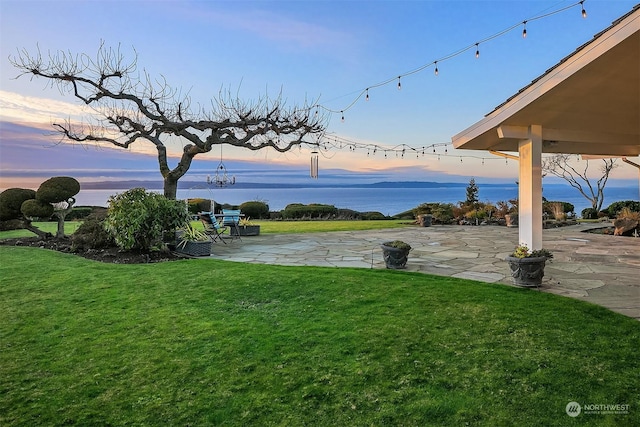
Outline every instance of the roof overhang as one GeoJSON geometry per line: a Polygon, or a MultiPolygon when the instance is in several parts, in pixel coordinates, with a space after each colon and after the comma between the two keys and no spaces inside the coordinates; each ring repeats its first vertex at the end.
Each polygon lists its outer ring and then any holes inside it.
{"type": "Polygon", "coordinates": [[[630,13],[616,21],[613,25],[595,37],[494,110],[483,119],[452,138],[453,146],[460,149],[505,151],[517,152],[519,141],[528,137],[529,125],[542,125],[543,152],[581,154],[629,156],[640,155],[640,6],[636,6],[630,13]]]}

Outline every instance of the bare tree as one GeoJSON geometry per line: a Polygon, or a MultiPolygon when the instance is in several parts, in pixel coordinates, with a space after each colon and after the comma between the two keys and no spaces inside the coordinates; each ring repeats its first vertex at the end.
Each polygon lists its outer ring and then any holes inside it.
{"type": "Polygon", "coordinates": [[[119,50],[101,45],[95,58],[82,54],[59,51],[44,58],[40,51],[33,56],[24,49],[8,59],[22,73],[18,76],[29,75],[47,79],[63,94],[70,94],[93,108],[100,118],[88,117],[80,125],[69,119],[52,125],[62,136],[76,142],[103,142],[126,148],[139,141],[146,141],[156,146],[160,172],[164,180],[164,195],[172,200],[176,198],[178,180],[187,173],[194,156],[211,151],[213,146],[223,144],[254,150],[269,148],[284,152],[302,144],[317,145],[325,130],[324,119],[307,107],[284,109],[282,96],[270,100],[266,96],[253,103],[244,102],[228,93],[220,93],[211,102],[211,108],[199,107],[192,112],[190,97],[170,87],[164,79],[153,79],[144,71],[140,74],[137,70],[137,54],[130,63],[119,50]],[[183,142],[183,151],[180,160],[173,169],[169,166],[166,142],[176,137],[183,142]]]}
{"type": "Polygon", "coordinates": [[[570,164],[571,154],[555,154],[544,159],[542,166],[543,171],[561,178],[568,182],[571,186],[579,191],[585,198],[591,202],[593,208],[597,211],[601,210],[604,199],[604,190],[611,171],[618,166],[614,158],[603,159],[600,169],[601,175],[597,180],[594,187],[588,175],[588,170],[590,165],[589,160],[584,160],[584,168],[580,171],[570,164]]]}

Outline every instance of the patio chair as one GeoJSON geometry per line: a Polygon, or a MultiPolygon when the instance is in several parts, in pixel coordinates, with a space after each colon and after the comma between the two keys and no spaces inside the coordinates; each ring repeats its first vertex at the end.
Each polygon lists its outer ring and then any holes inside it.
{"type": "Polygon", "coordinates": [[[211,212],[203,212],[199,213],[200,220],[204,226],[204,232],[210,236],[211,236],[213,242],[219,239],[221,241],[226,244],[222,234],[227,230],[227,227],[220,224],[215,217],[211,212]]]}
{"type": "Polygon", "coordinates": [[[222,226],[229,227],[231,236],[236,237],[241,240],[240,236],[239,223],[241,212],[240,210],[231,210],[223,209],[222,212],[223,217],[222,220],[222,226]]]}

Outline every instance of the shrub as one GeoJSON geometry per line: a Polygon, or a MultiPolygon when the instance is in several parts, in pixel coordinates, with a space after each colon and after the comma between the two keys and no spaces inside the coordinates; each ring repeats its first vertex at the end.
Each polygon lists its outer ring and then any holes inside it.
{"type": "Polygon", "coordinates": [[[337,214],[337,209],[334,205],[316,204],[311,204],[307,205],[299,204],[288,204],[282,212],[282,217],[285,219],[317,218],[326,217],[330,217],[337,214]]]}
{"type": "Polygon", "coordinates": [[[631,210],[631,211],[640,212],[640,201],[627,200],[625,201],[618,201],[613,203],[607,208],[605,210],[610,218],[616,217],[623,208],[627,208],[631,210]]]}
{"type": "Polygon", "coordinates": [[[87,206],[82,206],[84,207],[74,207],[70,213],[65,217],[65,220],[71,220],[84,219],[88,217],[88,216],[92,214],[93,210],[92,208],[87,206]]]}
{"type": "Polygon", "coordinates": [[[188,209],[189,214],[197,214],[200,212],[212,212],[211,204],[211,200],[199,198],[195,198],[191,199],[187,199],[188,209]]]}
{"type": "MultiPolygon", "coordinates": [[[[554,218],[559,219],[564,215],[561,214],[568,214],[574,212],[575,208],[573,204],[567,202],[557,201],[543,201],[543,211],[550,215],[554,215],[554,218]]],[[[566,218],[566,215],[563,216],[566,218]]]]}
{"type": "Polygon", "coordinates": [[[376,211],[372,212],[365,212],[361,213],[361,219],[364,220],[385,220],[389,218],[380,212],[374,212],[376,211]]]}
{"type": "Polygon", "coordinates": [[[36,193],[33,189],[11,188],[0,193],[0,220],[4,221],[7,220],[20,218],[22,216],[21,207],[24,202],[31,199],[35,199],[36,193]]]}
{"type": "Polygon", "coordinates": [[[259,201],[248,201],[241,204],[239,208],[243,214],[249,217],[256,219],[269,218],[269,207],[266,203],[259,201]]]}
{"type": "Polygon", "coordinates": [[[73,250],[82,249],[101,249],[115,246],[115,241],[109,232],[105,228],[104,222],[106,217],[106,212],[98,212],[89,215],[77,229],[71,237],[73,250]]]}
{"type": "Polygon", "coordinates": [[[50,218],[54,211],[54,206],[50,203],[37,199],[31,199],[24,202],[21,207],[21,211],[25,217],[34,218],[39,218],[46,219],[50,218]]]}
{"type": "Polygon", "coordinates": [[[618,220],[619,219],[628,219],[640,222],[640,212],[636,211],[632,211],[629,207],[623,207],[617,215],[618,220]]]}
{"type": "Polygon", "coordinates": [[[591,208],[586,208],[582,210],[581,215],[583,219],[597,219],[598,217],[598,213],[597,209],[591,208]]]}
{"type": "Polygon", "coordinates": [[[71,198],[80,192],[80,185],[78,181],[71,177],[66,177],[52,177],[41,184],[36,193],[36,197],[35,198],[43,202],[50,203],[57,203],[69,200],[71,198]]]}
{"type": "Polygon", "coordinates": [[[184,203],[180,201],[170,200],[156,193],[148,192],[143,188],[135,188],[118,195],[110,197],[108,213],[105,222],[105,228],[113,237],[117,245],[122,249],[127,250],[136,249],[148,251],[161,244],[163,233],[182,227],[188,221],[189,215],[184,203]]]}
{"type": "Polygon", "coordinates": [[[451,223],[454,218],[454,205],[449,203],[432,203],[431,207],[433,219],[432,220],[438,223],[445,224],[451,223]]]}

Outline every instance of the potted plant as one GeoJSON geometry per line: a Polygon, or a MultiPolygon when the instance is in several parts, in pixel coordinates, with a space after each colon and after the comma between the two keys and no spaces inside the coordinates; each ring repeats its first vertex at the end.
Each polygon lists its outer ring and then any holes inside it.
{"type": "Polygon", "coordinates": [[[179,242],[176,246],[176,251],[191,256],[207,256],[211,255],[211,246],[212,242],[209,236],[203,231],[197,229],[190,224],[188,224],[180,230],[179,242]]]}
{"type": "Polygon", "coordinates": [[[518,210],[518,199],[513,199],[508,201],[508,205],[506,205],[506,212],[504,216],[505,222],[507,227],[514,227],[518,226],[518,221],[519,217],[518,210]]]}
{"type": "Polygon", "coordinates": [[[423,227],[428,227],[432,225],[432,221],[433,217],[431,209],[431,204],[427,203],[423,203],[414,209],[414,214],[416,218],[417,224],[423,227]]]}
{"type": "Polygon", "coordinates": [[[251,222],[249,217],[244,218],[240,218],[238,223],[238,227],[233,227],[230,229],[231,235],[235,235],[239,233],[240,236],[256,236],[260,234],[260,225],[255,224],[251,222]]]}
{"type": "Polygon", "coordinates": [[[513,253],[505,259],[509,264],[513,281],[516,285],[524,287],[537,287],[541,285],[544,274],[544,268],[547,260],[553,258],[553,254],[549,250],[543,249],[531,251],[526,245],[523,244],[516,247],[513,253]]]}
{"type": "Polygon", "coordinates": [[[383,256],[387,269],[402,269],[406,267],[408,256],[411,249],[411,245],[399,240],[381,243],[381,247],[383,252],[383,256]]]}

